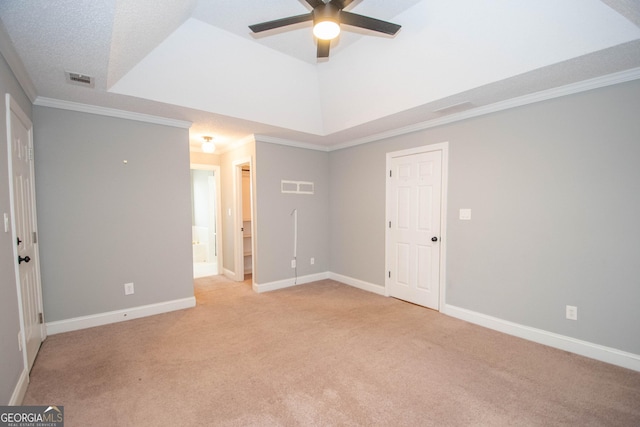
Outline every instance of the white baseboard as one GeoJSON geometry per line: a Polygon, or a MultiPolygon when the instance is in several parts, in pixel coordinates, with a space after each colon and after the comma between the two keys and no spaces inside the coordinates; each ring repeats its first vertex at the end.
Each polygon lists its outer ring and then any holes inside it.
{"type": "Polygon", "coordinates": [[[18,406],[22,404],[24,397],[26,393],[29,382],[29,374],[27,369],[23,369],[19,378],[18,382],[15,387],[9,402],[8,403],[9,406],[18,406]]]}
{"type": "Polygon", "coordinates": [[[290,287],[316,281],[328,279],[330,274],[329,272],[318,273],[294,278],[260,284],[254,282],[252,286],[253,290],[258,293],[266,292],[290,287]]]}
{"type": "Polygon", "coordinates": [[[370,292],[384,296],[386,296],[386,289],[384,286],[380,286],[357,279],[330,272],[320,273],[298,277],[297,280],[293,278],[261,284],[253,283],[253,290],[258,293],[276,290],[321,280],[329,279],[370,292]]]}
{"type": "Polygon", "coordinates": [[[635,354],[554,333],[526,326],[447,304],[441,311],[444,314],[464,320],[494,330],[552,347],[636,371],[640,371],[640,355],[635,354]]]}
{"type": "Polygon", "coordinates": [[[329,275],[329,279],[331,279],[351,286],[383,296],[387,296],[385,286],[381,286],[377,285],[357,279],[330,272],[329,275]]]}
{"type": "Polygon", "coordinates": [[[229,270],[225,268],[223,270],[223,275],[227,278],[231,280],[236,281],[236,277],[235,272],[229,270]]]}
{"type": "Polygon", "coordinates": [[[196,303],[195,296],[187,298],[169,301],[108,312],[51,322],[46,323],[47,334],[51,335],[120,322],[164,313],[188,308],[195,307],[196,303]]]}

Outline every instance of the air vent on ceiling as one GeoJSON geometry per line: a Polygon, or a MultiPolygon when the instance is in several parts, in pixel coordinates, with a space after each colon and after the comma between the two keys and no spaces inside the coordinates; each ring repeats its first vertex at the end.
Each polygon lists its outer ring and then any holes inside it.
{"type": "Polygon", "coordinates": [[[66,71],[65,73],[67,82],[71,84],[74,84],[86,87],[94,88],[94,78],[90,76],[83,74],[71,72],[66,71]]]}

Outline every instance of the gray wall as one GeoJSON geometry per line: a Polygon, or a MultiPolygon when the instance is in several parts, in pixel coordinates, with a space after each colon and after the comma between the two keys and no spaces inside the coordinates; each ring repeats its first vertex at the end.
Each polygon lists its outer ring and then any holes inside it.
{"type": "Polygon", "coordinates": [[[256,144],[257,210],[258,229],[257,234],[257,262],[255,282],[261,284],[293,278],[295,273],[290,263],[293,258],[294,220],[290,213],[296,208],[298,213],[297,275],[301,276],[329,271],[329,178],[329,155],[323,152],[283,146],[258,141],[256,144]],[[314,182],[314,195],[291,194],[281,193],[281,180],[306,181],[314,182]],[[315,265],[310,264],[310,257],[315,257],[315,265]]]}
{"type": "MultiPolygon", "coordinates": [[[[6,405],[9,401],[23,369],[23,361],[22,354],[18,349],[18,335],[20,328],[15,271],[15,260],[13,252],[14,242],[10,232],[5,233],[3,227],[0,231],[0,372],[0,405],[6,405]]],[[[7,149],[7,131],[5,94],[9,93],[15,99],[26,114],[31,118],[31,102],[21,88],[3,57],[0,54],[0,94],[2,98],[0,102],[0,222],[4,212],[9,216],[10,210],[9,183],[7,149]]]]}
{"type": "Polygon", "coordinates": [[[189,297],[193,296],[191,239],[190,178],[189,165],[188,130],[153,124],[44,107],[34,107],[34,125],[36,180],[42,281],[45,316],[49,322],[189,297]],[[123,283],[135,283],[135,295],[124,296],[123,283]]]}
{"type": "Polygon", "coordinates": [[[447,233],[446,302],[450,304],[506,320],[634,353],[640,355],[640,311],[637,306],[640,299],[640,170],[640,80],[500,112],[382,141],[330,153],[330,189],[331,271],[384,286],[385,152],[446,141],[450,143],[447,233]],[[578,306],[578,321],[565,320],[566,304],[578,306]],[[457,220],[459,208],[472,208],[472,221],[457,220]]]}
{"type": "Polygon", "coordinates": [[[386,151],[383,144],[373,143],[354,148],[330,152],[329,176],[330,196],[330,271],[384,287],[385,265],[384,261],[385,229],[385,176],[386,151]]]}

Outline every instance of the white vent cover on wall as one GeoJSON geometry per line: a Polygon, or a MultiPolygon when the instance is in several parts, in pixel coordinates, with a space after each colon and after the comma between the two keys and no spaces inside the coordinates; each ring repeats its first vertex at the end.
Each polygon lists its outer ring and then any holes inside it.
{"type": "Polygon", "coordinates": [[[281,180],[281,193],[300,194],[314,194],[314,183],[305,181],[299,181],[281,180]]]}
{"type": "Polygon", "coordinates": [[[93,88],[94,86],[94,78],[90,76],[78,73],[70,72],[65,70],[66,79],[68,83],[93,88]]]}

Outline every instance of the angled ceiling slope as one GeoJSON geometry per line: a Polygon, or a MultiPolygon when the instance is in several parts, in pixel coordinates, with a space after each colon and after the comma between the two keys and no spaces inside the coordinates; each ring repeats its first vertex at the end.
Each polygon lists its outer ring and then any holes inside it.
{"type": "Polygon", "coordinates": [[[450,115],[592,78],[640,67],[640,7],[635,0],[518,0],[507,2],[499,0],[397,0],[355,0],[347,10],[400,24],[403,29],[393,37],[350,28],[331,44],[331,58],[317,60],[310,22],[270,31],[267,36],[251,34],[248,24],[309,12],[305,0],[281,0],[276,2],[191,0],[166,4],[150,0],[131,2],[112,0],[86,3],[81,10],[74,1],[34,2],[7,0],[0,3],[0,18],[41,99],[56,100],[131,111],[193,122],[191,133],[195,140],[205,133],[230,141],[257,133],[276,140],[335,147],[450,115]],[[69,85],[64,81],[64,70],[94,76],[94,89],[69,85]]]}

